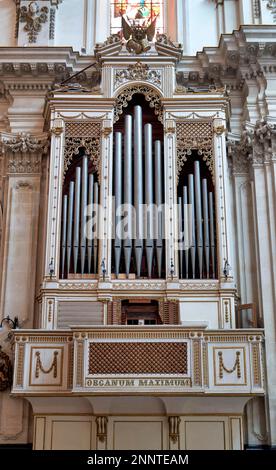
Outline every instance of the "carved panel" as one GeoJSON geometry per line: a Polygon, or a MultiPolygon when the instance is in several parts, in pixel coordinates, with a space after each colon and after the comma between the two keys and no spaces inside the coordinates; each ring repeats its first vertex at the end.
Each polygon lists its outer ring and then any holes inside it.
{"type": "Polygon", "coordinates": [[[243,347],[239,348],[227,347],[216,348],[216,346],[213,350],[214,360],[214,384],[217,386],[236,386],[247,385],[246,363],[245,348],[243,347]]]}
{"type": "Polygon", "coordinates": [[[116,88],[128,81],[147,81],[159,87],[161,86],[162,74],[162,70],[156,70],[150,69],[148,65],[139,61],[135,64],[130,66],[126,69],[117,69],[115,73],[114,82],[114,88],[116,88]]]}
{"type": "Polygon", "coordinates": [[[62,386],[63,362],[63,355],[64,351],[63,347],[31,347],[31,358],[29,382],[29,386],[62,386]]]}
{"type": "Polygon", "coordinates": [[[98,342],[89,344],[89,374],[183,374],[187,374],[188,369],[187,352],[187,343],[161,342],[163,343],[149,342],[130,343],[126,342],[98,342]]]}

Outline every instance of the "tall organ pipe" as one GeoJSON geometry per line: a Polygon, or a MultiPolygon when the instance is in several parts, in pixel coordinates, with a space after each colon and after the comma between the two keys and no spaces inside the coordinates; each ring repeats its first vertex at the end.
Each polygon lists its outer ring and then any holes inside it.
{"type": "Polygon", "coordinates": [[[122,135],[120,132],[116,132],[115,137],[115,228],[116,232],[115,237],[115,273],[118,278],[119,272],[121,255],[122,245],[122,233],[118,230],[121,226],[121,216],[118,216],[118,211],[122,204],[122,135]]]}
{"type": "MultiPolygon", "coordinates": [[[[132,115],[125,115],[125,128],[124,151],[124,195],[125,197],[124,204],[126,204],[130,207],[132,204],[132,115]]],[[[131,257],[132,247],[132,224],[131,215],[128,209],[128,235],[124,241],[124,251],[125,263],[126,275],[129,276],[130,268],[131,257]]]]}
{"type": "Polygon", "coordinates": [[[69,196],[69,205],[68,214],[67,235],[67,274],[71,273],[70,272],[71,259],[72,247],[72,238],[73,222],[74,202],[74,197],[75,185],[74,181],[70,181],[69,196]]]}
{"type": "Polygon", "coordinates": [[[77,271],[77,267],[79,250],[79,243],[80,221],[80,202],[81,180],[81,168],[77,166],[76,170],[75,191],[74,215],[74,245],[73,249],[74,267],[74,272],[76,275],[77,271]]]}
{"type": "Polygon", "coordinates": [[[195,190],[196,212],[196,225],[197,243],[198,255],[199,267],[199,271],[200,279],[202,278],[203,266],[203,243],[202,220],[202,211],[201,194],[200,171],[200,166],[199,161],[194,162],[195,174],[195,190]]]}
{"type": "Polygon", "coordinates": [[[147,231],[146,248],[146,252],[148,271],[148,275],[151,279],[153,256],[154,249],[153,246],[153,183],[153,171],[152,148],[152,124],[146,124],[145,127],[145,197],[147,208],[147,231]]]}
{"type": "Polygon", "coordinates": [[[162,223],[163,225],[162,214],[162,178],[161,155],[161,141],[156,141],[155,144],[155,202],[157,210],[156,225],[156,237],[157,235],[156,244],[157,263],[158,269],[158,275],[161,279],[162,271],[162,265],[163,243],[163,228],[162,223]]]}
{"type": "Polygon", "coordinates": [[[140,278],[143,249],[143,165],[142,154],[143,150],[142,145],[142,110],[141,106],[135,106],[134,109],[134,172],[135,176],[134,181],[134,202],[136,214],[136,224],[135,247],[135,255],[137,271],[137,276],[140,278]]]}
{"type": "Polygon", "coordinates": [[[94,273],[97,274],[97,269],[98,249],[98,241],[99,221],[99,186],[97,182],[95,182],[94,185],[94,212],[95,216],[94,233],[94,273]]]}
{"type": "Polygon", "coordinates": [[[212,270],[212,277],[215,278],[215,273],[216,269],[215,264],[215,233],[214,216],[214,212],[213,193],[209,191],[209,202],[210,222],[210,240],[211,250],[212,270]]]}
{"type": "Polygon", "coordinates": [[[205,261],[207,278],[209,279],[210,259],[209,235],[209,225],[208,204],[208,199],[207,184],[207,180],[203,178],[202,183],[203,207],[204,232],[204,243],[205,261]]]}
{"type": "Polygon", "coordinates": [[[183,235],[182,237],[183,232],[182,225],[183,221],[182,214],[182,199],[180,196],[178,199],[178,211],[179,215],[178,219],[179,227],[179,250],[180,270],[180,278],[184,277],[183,276],[183,235]]]}
{"type": "Polygon", "coordinates": [[[68,200],[68,196],[66,195],[64,195],[63,200],[63,218],[62,237],[62,249],[61,264],[62,278],[64,278],[65,263],[66,251],[66,241],[67,221],[67,212],[68,200]]]}
{"type": "Polygon", "coordinates": [[[193,280],[195,277],[195,255],[196,251],[195,244],[195,214],[194,193],[194,176],[190,173],[188,177],[189,189],[189,203],[191,210],[191,225],[192,223],[191,232],[191,260],[192,270],[193,280]]]}
{"type": "Polygon", "coordinates": [[[185,276],[187,280],[189,276],[189,251],[191,242],[191,238],[192,238],[190,233],[191,231],[191,222],[189,219],[188,197],[188,191],[187,186],[183,186],[183,210],[184,232],[184,241],[185,263],[185,276]]]}
{"type": "Polygon", "coordinates": [[[86,255],[86,225],[87,195],[88,172],[88,160],[87,156],[83,156],[82,169],[82,186],[81,190],[82,194],[81,199],[81,274],[84,274],[85,261],[86,255]]]}
{"type": "Polygon", "coordinates": [[[94,175],[90,173],[89,177],[88,190],[88,202],[89,208],[88,215],[90,219],[88,226],[89,227],[88,234],[87,252],[88,260],[88,272],[90,275],[91,271],[92,260],[93,248],[93,229],[92,224],[93,206],[93,202],[94,180],[94,175]]]}

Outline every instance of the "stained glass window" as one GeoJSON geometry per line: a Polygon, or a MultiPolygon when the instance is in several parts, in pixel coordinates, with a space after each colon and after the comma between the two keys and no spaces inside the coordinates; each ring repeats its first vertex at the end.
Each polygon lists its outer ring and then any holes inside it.
{"type": "Polygon", "coordinates": [[[121,18],[124,14],[131,22],[134,21],[138,25],[144,26],[142,25],[149,23],[157,17],[156,30],[160,33],[164,33],[164,0],[150,0],[152,1],[142,0],[139,1],[135,0],[111,0],[111,34],[114,34],[122,30],[122,20],[121,18]]]}

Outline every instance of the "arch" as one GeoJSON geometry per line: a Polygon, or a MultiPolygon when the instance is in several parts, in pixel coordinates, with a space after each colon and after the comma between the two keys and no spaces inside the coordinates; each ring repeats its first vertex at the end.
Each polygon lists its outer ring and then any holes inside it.
{"type": "Polygon", "coordinates": [[[123,110],[127,107],[132,98],[136,94],[144,94],[145,98],[149,103],[150,107],[154,109],[154,111],[157,116],[159,121],[163,124],[163,106],[161,101],[162,95],[159,90],[152,86],[147,83],[139,82],[129,83],[118,90],[115,96],[114,119],[115,124],[119,119],[121,114],[123,114],[123,110]]]}

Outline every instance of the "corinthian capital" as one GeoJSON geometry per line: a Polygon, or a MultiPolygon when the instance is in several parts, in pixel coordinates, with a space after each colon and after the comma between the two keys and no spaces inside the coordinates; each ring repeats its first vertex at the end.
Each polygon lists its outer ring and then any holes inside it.
{"type": "Polygon", "coordinates": [[[48,152],[47,151],[49,146],[48,134],[42,134],[35,136],[25,133],[21,133],[16,135],[4,133],[0,133],[0,148],[2,149],[2,153],[6,156],[5,161],[6,174],[40,174],[41,170],[41,163],[42,155],[48,152]]]}
{"type": "Polygon", "coordinates": [[[23,132],[16,135],[4,133],[0,134],[0,141],[3,153],[6,151],[9,151],[13,153],[46,153],[49,146],[48,134],[42,134],[35,136],[28,133],[23,132]]]}

